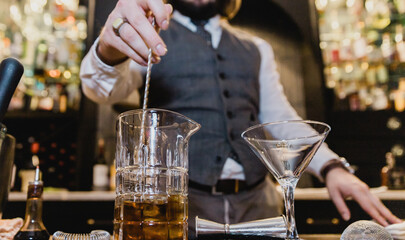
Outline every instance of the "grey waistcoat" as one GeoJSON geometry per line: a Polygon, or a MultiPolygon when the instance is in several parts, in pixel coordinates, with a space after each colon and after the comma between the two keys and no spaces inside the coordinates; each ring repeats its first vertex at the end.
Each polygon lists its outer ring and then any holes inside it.
{"type": "Polygon", "coordinates": [[[160,33],[169,50],[159,64],[154,65],[152,69],[149,102],[149,107],[168,109],[182,114],[201,124],[201,130],[191,137],[189,144],[189,176],[190,180],[207,185],[215,185],[220,176],[223,167],[226,160],[230,155],[243,166],[248,184],[252,184],[263,178],[267,171],[242,138],[241,133],[247,128],[258,123],[257,119],[259,102],[259,83],[258,78],[260,66],[260,54],[256,46],[249,38],[234,34],[235,29],[224,29],[217,50],[208,45],[202,38],[173,20],[169,29],[160,33]]]}

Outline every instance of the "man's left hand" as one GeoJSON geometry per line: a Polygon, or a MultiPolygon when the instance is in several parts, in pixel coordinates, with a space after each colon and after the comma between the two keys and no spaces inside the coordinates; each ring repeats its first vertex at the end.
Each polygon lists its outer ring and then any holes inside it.
{"type": "Polygon", "coordinates": [[[380,199],[370,192],[369,186],[354,175],[341,168],[334,168],[327,173],[325,181],[327,187],[331,198],[342,217],[346,221],[350,219],[350,211],[345,202],[345,199],[350,197],[356,201],[361,207],[367,213],[376,221],[381,225],[386,226],[390,224],[403,222],[399,218],[392,214],[390,210],[382,203],[380,199]]]}

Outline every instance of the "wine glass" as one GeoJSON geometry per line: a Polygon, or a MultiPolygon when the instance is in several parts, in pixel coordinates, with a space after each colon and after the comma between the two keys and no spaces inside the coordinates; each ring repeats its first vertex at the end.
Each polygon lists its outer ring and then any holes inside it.
{"type": "Polygon", "coordinates": [[[331,128],[325,123],[307,120],[291,120],[287,121],[283,121],[256,125],[249,128],[242,133],[242,137],[248,142],[251,148],[276,179],[283,190],[287,228],[286,239],[299,239],[296,227],[294,213],[294,191],[298,181],[320,146],[325,139],[331,128]]]}

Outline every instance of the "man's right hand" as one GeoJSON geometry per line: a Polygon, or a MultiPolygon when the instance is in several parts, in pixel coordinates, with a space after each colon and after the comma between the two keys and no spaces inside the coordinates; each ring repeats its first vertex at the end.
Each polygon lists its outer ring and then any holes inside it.
{"type": "Polygon", "coordinates": [[[139,64],[146,66],[149,52],[149,46],[152,50],[153,54],[152,62],[156,63],[160,61],[160,57],[166,54],[167,50],[166,45],[160,37],[152,24],[152,14],[155,19],[156,26],[163,30],[167,29],[173,8],[170,4],[165,4],[160,0],[119,0],[114,9],[110,14],[100,35],[97,50],[97,54],[103,62],[109,65],[114,65],[123,61],[129,57],[139,64]],[[119,18],[126,20],[119,28],[119,35],[117,36],[113,28],[113,23],[119,18]]]}

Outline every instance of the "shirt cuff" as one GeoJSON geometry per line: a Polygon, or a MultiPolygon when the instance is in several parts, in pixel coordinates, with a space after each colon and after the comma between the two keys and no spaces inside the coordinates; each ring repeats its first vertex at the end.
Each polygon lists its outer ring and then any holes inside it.
{"type": "Polygon", "coordinates": [[[127,72],[129,68],[130,60],[129,58],[123,62],[113,66],[107,64],[102,61],[99,57],[97,53],[97,47],[99,42],[99,38],[97,38],[90,50],[91,57],[92,61],[92,66],[99,70],[98,74],[98,78],[96,82],[98,86],[99,91],[103,91],[105,96],[110,96],[118,79],[119,79],[122,74],[127,72]]]}
{"type": "Polygon", "coordinates": [[[308,167],[308,171],[309,171],[315,175],[321,182],[325,181],[321,175],[321,171],[325,164],[330,161],[334,159],[339,159],[339,156],[331,150],[328,147],[326,143],[323,143],[318,150],[308,167]]]}
{"type": "Polygon", "coordinates": [[[97,53],[97,47],[99,43],[99,38],[97,38],[92,46],[90,50],[92,55],[93,55],[93,59],[94,59],[97,66],[104,71],[112,74],[116,74],[127,68],[130,62],[130,59],[128,58],[124,61],[120,63],[113,66],[107,64],[102,61],[99,57],[97,53]]]}

